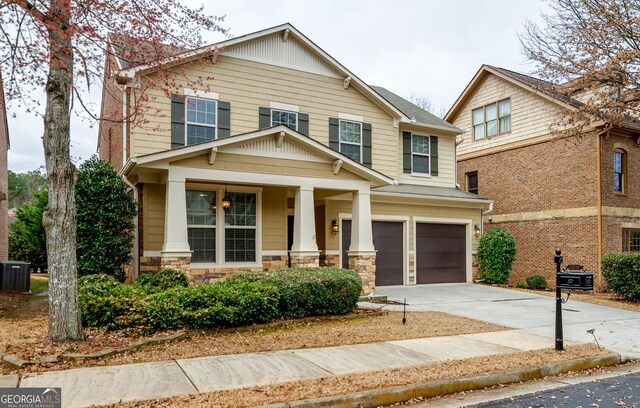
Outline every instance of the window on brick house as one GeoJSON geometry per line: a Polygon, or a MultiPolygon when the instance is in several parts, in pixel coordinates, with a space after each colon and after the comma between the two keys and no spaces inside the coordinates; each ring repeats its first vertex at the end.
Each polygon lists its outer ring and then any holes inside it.
{"type": "Polygon", "coordinates": [[[478,176],[477,171],[472,172],[466,173],[467,185],[467,191],[470,193],[478,195],[478,176]]]}
{"type": "Polygon", "coordinates": [[[622,234],[622,252],[636,252],[640,251],[640,229],[623,229],[622,234]]]}
{"type": "Polygon", "coordinates": [[[472,110],[472,131],[474,140],[479,140],[511,131],[511,114],[510,99],[507,98],[484,106],[476,109],[472,110]]]}
{"type": "Polygon", "coordinates": [[[614,152],[613,163],[614,161],[614,182],[613,186],[615,192],[623,193],[625,189],[626,175],[626,155],[624,150],[620,149],[616,149],[614,152]]]}

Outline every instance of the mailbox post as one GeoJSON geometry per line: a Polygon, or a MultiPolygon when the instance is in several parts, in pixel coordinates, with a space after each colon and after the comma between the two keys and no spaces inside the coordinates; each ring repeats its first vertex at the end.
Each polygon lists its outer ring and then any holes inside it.
{"type": "Polygon", "coordinates": [[[554,258],[554,261],[556,265],[556,314],[555,327],[555,351],[563,351],[563,337],[562,314],[562,301],[560,281],[561,271],[561,266],[563,259],[561,255],[561,251],[558,247],[555,252],[556,254],[554,258]]]}

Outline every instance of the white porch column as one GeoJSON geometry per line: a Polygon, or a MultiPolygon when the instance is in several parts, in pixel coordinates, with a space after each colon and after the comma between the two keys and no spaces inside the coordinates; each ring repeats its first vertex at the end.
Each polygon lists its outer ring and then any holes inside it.
{"type": "Polygon", "coordinates": [[[190,247],[188,243],[186,207],[186,201],[185,178],[173,176],[170,168],[166,188],[165,211],[164,238],[164,244],[162,250],[162,257],[182,257],[191,256],[190,247]]]}
{"type": "Polygon", "coordinates": [[[364,252],[368,255],[375,250],[373,243],[371,214],[370,195],[369,189],[353,192],[352,209],[352,219],[351,244],[349,248],[349,252],[355,254],[364,252]]]}
{"type": "Polygon", "coordinates": [[[319,264],[319,253],[316,240],[315,219],[313,187],[305,186],[301,186],[296,190],[295,197],[294,224],[293,242],[291,250],[291,263],[293,267],[317,267],[319,264]]]}
{"type": "Polygon", "coordinates": [[[370,192],[369,188],[363,188],[353,193],[352,208],[352,219],[351,244],[348,252],[349,264],[349,268],[356,271],[362,279],[362,294],[369,294],[375,292],[376,253],[373,242],[370,196],[370,192]]]}

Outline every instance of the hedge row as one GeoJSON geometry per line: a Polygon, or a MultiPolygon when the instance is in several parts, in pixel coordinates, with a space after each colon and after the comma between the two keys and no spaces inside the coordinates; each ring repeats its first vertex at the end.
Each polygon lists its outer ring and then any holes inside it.
{"type": "Polygon", "coordinates": [[[602,272],[608,289],[612,290],[628,300],[636,301],[640,301],[640,253],[612,253],[604,256],[602,262],[602,272]]]}
{"type": "Polygon", "coordinates": [[[267,273],[252,273],[240,274],[220,282],[189,287],[187,278],[182,273],[167,269],[153,275],[143,275],[132,284],[125,285],[106,275],[94,275],[79,278],[79,295],[83,324],[87,326],[106,327],[112,329],[134,328],[149,333],[165,329],[185,328],[192,329],[233,327],[266,322],[281,317],[299,317],[330,314],[335,315],[345,314],[355,308],[361,291],[361,280],[355,272],[341,269],[322,268],[318,269],[290,269],[267,273]]]}

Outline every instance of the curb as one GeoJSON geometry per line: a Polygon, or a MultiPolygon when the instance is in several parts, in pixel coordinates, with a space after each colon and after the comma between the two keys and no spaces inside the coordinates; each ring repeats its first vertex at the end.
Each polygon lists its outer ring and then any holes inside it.
{"type": "Polygon", "coordinates": [[[400,403],[419,397],[426,398],[485,388],[501,384],[509,384],[534,380],[571,371],[581,371],[597,367],[619,365],[622,360],[620,354],[612,353],[594,357],[588,357],[548,364],[540,366],[512,369],[452,379],[430,381],[426,383],[392,387],[369,391],[275,404],[265,405],[261,408],[302,408],[339,407],[348,408],[352,407],[373,408],[400,403]]]}

